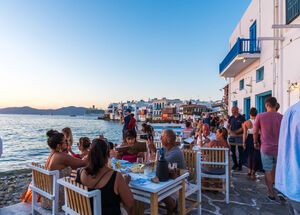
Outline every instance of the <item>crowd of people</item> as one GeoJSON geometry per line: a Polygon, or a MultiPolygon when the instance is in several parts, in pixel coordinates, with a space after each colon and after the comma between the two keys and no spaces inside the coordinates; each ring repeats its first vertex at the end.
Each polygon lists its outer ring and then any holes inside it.
{"type": "MultiPolygon", "coordinates": [[[[288,110],[284,117],[278,112],[279,105],[273,96],[265,100],[266,112],[258,114],[255,108],[250,109],[250,118],[246,120],[237,107],[232,108],[230,117],[220,117],[215,114],[203,116],[202,120],[192,122],[187,121],[185,131],[190,133],[190,137],[194,137],[194,150],[198,147],[223,147],[230,148],[233,162],[232,171],[241,171],[244,165],[248,166],[248,175],[250,179],[255,180],[257,171],[264,171],[268,193],[266,197],[275,202],[277,194],[284,194],[293,206],[293,210],[299,213],[300,185],[299,173],[300,167],[299,159],[300,151],[299,139],[300,133],[300,102],[288,110]],[[281,192],[275,192],[274,186],[281,192]]],[[[79,154],[75,153],[72,149],[74,141],[71,129],[65,127],[62,131],[52,130],[47,132],[48,138],[47,142],[50,149],[50,153],[45,164],[47,170],[59,170],[60,177],[69,176],[72,169],[77,171],[76,181],[86,186],[90,189],[101,189],[102,214],[121,214],[121,208],[125,209],[129,214],[133,214],[134,202],[133,196],[128,185],[131,178],[112,169],[108,164],[111,157],[136,162],[138,158],[149,159],[155,159],[157,150],[153,140],[154,131],[152,127],[146,123],[142,124],[142,130],[146,137],[147,141],[139,141],[137,137],[137,125],[133,115],[128,110],[124,119],[123,136],[123,142],[117,146],[102,136],[96,137],[92,141],[87,137],[81,137],[77,143],[79,154]]],[[[161,142],[166,151],[165,158],[169,163],[176,163],[178,168],[185,168],[184,156],[180,146],[176,141],[176,133],[172,130],[164,130],[161,135],[161,142]]],[[[163,200],[170,215],[176,210],[176,198],[168,197],[163,200]]],[[[48,200],[41,198],[42,207],[50,208],[51,204],[48,200]]],[[[60,207],[64,201],[62,189],[60,191],[60,207]]]]}
{"type": "Polygon", "coordinates": [[[265,106],[266,112],[258,113],[257,108],[251,108],[249,113],[250,117],[246,120],[245,115],[240,115],[238,107],[232,107],[230,117],[219,117],[214,114],[211,115],[205,114],[202,120],[196,122],[193,129],[190,122],[186,122],[186,129],[192,131],[190,136],[193,136],[194,128],[196,129],[194,135],[196,145],[208,147],[230,147],[233,164],[232,170],[237,171],[242,171],[243,166],[247,165],[249,178],[256,181],[256,171],[262,171],[265,175],[265,181],[267,188],[267,198],[271,201],[278,201],[277,196],[283,201],[287,200],[292,206],[291,214],[300,214],[300,180],[299,176],[300,168],[300,143],[300,102],[289,108],[284,116],[278,112],[280,106],[275,97],[270,97],[265,100],[265,106]]]}

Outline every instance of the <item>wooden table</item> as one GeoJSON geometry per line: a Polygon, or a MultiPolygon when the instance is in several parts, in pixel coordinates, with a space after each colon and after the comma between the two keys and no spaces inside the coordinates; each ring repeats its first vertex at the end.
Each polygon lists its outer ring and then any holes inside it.
{"type": "MultiPolygon", "coordinates": [[[[137,214],[144,214],[144,203],[150,204],[150,211],[151,215],[158,215],[158,203],[167,197],[179,191],[179,215],[185,215],[185,180],[189,177],[189,173],[187,172],[173,180],[172,178],[166,182],[161,182],[157,184],[151,182],[147,184],[143,185],[136,185],[130,184],[130,187],[136,201],[137,201],[136,210],[137,214]]],[[[141,174],[129,173],[129,175],[133,178],[141,177],[141,174]]]]}

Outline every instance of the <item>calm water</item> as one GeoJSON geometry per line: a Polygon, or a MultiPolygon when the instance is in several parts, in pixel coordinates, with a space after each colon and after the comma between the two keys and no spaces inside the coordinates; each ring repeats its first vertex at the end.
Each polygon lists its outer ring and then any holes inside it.
{"type": "Polygon", "coordinates": [[[47,145],[47,141],[46,132],[50,129],[60,130],[65,127],[69,127],[72,129],[74,140],[74,151],[76,151],[76,144],[80,136],[87,136],[92,139],[102,133],[111,141],[114,143],[118,143],[121,141],[122,125],[119,123],[103,121],[104,120],[96,120],[95,117],[87,117],[53,116],[27,115],[0,115],[0,135],[4,144],[3,154],[0,160],[0,172],[25,168],[27,164],[31,163],[33,161],[42,162],[46,159],[49,152],[47,145]]]}

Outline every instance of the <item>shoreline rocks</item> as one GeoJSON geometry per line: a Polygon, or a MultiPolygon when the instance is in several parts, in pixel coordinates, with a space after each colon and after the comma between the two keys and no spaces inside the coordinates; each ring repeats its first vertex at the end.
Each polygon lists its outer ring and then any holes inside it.
{"type": "Polygon", "coordinates": [[[15,170],[11,171],[3,172],[0,173],[0,208],[19,203],[20,202],[20,198],[22,195],[27,189],[31,181],[31,170],[29,169],[24,169],[20,170],[15,170]]]}

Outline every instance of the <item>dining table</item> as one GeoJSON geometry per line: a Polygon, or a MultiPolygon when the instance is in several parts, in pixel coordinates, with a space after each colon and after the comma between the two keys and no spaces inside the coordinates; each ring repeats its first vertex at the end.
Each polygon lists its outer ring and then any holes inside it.
{"type": "Polygon", "coordinates": [[[190,174],[185,171],[179,171],[182,173],[174,179],[170,179],[167,181],[155,183],[150,180],[155,177],[155,171],[147,172],[147,174],[141,173],[134,173],[129,169],[136,164],[123,160],[114,159],[112,162],[112,168],[122,173],[130,175],[131,179],[129,186],[136,202],[135,209],[136,214],[144,214],[145,208],[145,204],[150,204],[150,215],[158,215],[158,210],[159,202],[160,202],[167,197],[174,195],[176,197],[179,193],[178,200],[179,214],[181,215],[186,214],[185,201],[186,180],[190,174]],[[115,164],[118,163],[118,165],[115,164]]]}

